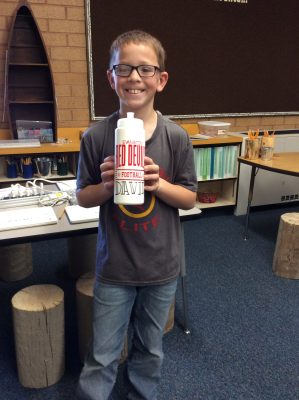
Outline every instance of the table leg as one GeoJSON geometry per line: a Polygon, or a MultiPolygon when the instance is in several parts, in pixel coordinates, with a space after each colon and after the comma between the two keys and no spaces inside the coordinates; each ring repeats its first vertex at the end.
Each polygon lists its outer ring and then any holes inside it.
{"type": "Polygon", "coordinates": [[[181,267],[180,276],[181,282],[183,313],[183,323],[181,324],[185,334],[190,334],[190,331],[188,327],[188,321],[187,312],[188,314],[187,305],[186,284],[185,280],[186,274],[186,266],[185,249],[184,228],[184,223],[181,222],[181,267]]]}
{"type": "Polygon", "coordinates": [[[191,333],[188,327],[189,323],[188,325],[187,308],[187,301],[186,290],[185,277],[183,276],[181,276],[182,292],[183,311],[183,327],[184,333],[188,335],[191,333]]]}
{"type": "Polygon", "coordinates": [[[248,238],[247,231],[248,233],[249,218],[250,208],[252,200],[253,194],[255,177],[256,173],[256,167],[252,165],[250,183],[248,197],[248,201],[246,217],[245,226],[244,240],[247,240],[248,238]]]}

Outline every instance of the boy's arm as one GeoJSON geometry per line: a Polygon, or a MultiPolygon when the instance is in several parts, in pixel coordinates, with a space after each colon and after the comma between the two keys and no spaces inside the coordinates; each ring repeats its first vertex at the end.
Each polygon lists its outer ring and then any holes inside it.
{"type": "Polygon", "coordinates": [[[196,197],[196,193],[184,187],[177,184],[173,184],[168,182],[160,177],[159,176],[159,166],[155,164],[153,160],[149,157],[145,157],[145,173],[144,177],[145,181],[145,190],[154,192],[156,196],[169,205],[175,208],[186,209],[192,209],[195,205],[196,197]]]}
{"type": "Polygon", "coordinates": [[[92,207],[101,205],[111,198],[113,196],[114,178],[114,157],[109,155],[100,166],[101,176],[102,182],[98,184],[93,185],[89,185],[81,189],[78,189],[76,193],[77,200],[79,205],[83,207],[92,207]]]}
{"type": "Polygon", "coordinates": [[[76,193],[77,200],[79,205],[83,207],[92,207],[101,205],[105,202],[112,196],[111,191],[108,191],[105,187],[103,183],[98,184],[94,185],[89,185],[82,189],[78,189],[76,193]]]}
{"type": "Polygon", "coordinates": [[[159,178],[159,182],[156,192],[155,190],[155,195],[163,201],[169,205],[173,207],[187,210],[192,208],[195,206],[196,198],[196,193],[179,185],[172,184],[161,178],[159,178]]]}

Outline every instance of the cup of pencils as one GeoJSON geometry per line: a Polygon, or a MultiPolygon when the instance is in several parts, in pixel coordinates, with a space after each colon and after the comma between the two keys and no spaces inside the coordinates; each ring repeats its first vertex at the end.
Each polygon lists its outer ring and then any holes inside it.
{"type": "Polygon", "coordinates": [[[24,179],[31,179],[33,176],[33,168],[32,161],[31,157],[23,157],[21,161],[21,165],[22,175],[24,179]]]}
{"type": "Polygon", "coordinates": [[[57,163],[57,172],[59,176],[64,176],[68,174],[68,164],[67,157],[65,156],[61,156],[63,157],[59,157],[57,163]]]}
{"type": "Polygon", "coordinates": [[[6,159],[7,167],[7,178],[17,178],[18,174],[17,162],[16,161],[14,158],[9,157],[6,159]]]}
{"type": "Polygon", "coordinates": [[[39,157],[34,159],[36,171],[36,175],[39,177],[46,178],[50,176],[51,174],[51,159],[47,157],[39,157]]]}
{"type": "Polygon", "coordinates": [[[262,138],[261,151],[261,159],[265,161],[269,161],[272,160],[274,152],[275,141],[274,130],[270,135],[269,131],[265,130],[262,138]]]}
{"type": "Polygon", "coordinates": [[[260,154],[261,142],[261,138],[259,135],[259,130],[249,130],[248,132],[248,136],[245,140],[245,158],[250,160],[257,159],[259,158],[260,154]]]}

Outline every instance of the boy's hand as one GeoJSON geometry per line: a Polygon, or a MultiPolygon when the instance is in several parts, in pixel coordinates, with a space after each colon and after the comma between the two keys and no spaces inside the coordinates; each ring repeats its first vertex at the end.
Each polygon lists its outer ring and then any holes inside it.
{"type": "Polygon", "coordinates": [[[114,156],[109,156],[104,159],[104,161],[100,166],[101,176],[105,189],[113,192],[114,186],[114,156]]]}
{"type": "MultiPolygon", "coordinates": [[[[144,164],[145,162],[144,171],[144,189],[147,191],[156,191],[159,186],[159,166],[155,164],[153,160],[149,157],[145,156],[144,164]]],[[[114,186],[114,170],[115,166],[114,161],[114,156],[109,156],[104,159],[104,162],[100,166],[101,175],[102,181],[106,189],[113,192],[114,186]]]]}
{"type": "Polygon", "coordinates": [[[144,169],[144,189],[147,191],[157,191],[159,187],[159,166],[155,164],[153,160],[149,157],[145,156],[144,163],[145,164],[144,169]]]}

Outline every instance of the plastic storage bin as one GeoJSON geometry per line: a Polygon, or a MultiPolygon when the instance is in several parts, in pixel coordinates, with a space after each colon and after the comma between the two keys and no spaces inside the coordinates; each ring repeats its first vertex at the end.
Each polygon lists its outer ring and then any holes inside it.
{"type": "Polygon", "coordinates": [[[220,134],[223,134],[227,132],[231,125],[231,123],[214,121],[203,121],[198,123],[200,131],[200,134],[202,134],[210,136],[216,136],[220,134]]]}

